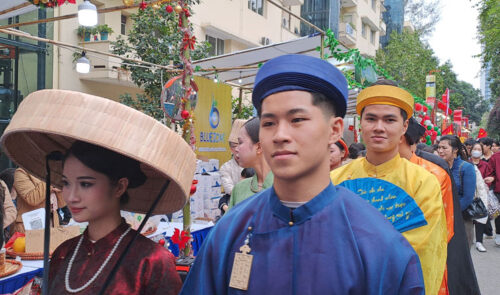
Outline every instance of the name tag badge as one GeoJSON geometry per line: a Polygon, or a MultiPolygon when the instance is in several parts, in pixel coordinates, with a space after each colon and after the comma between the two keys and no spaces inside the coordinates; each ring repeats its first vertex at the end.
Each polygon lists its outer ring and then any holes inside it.
{"type": "Polygon", "coordinates": [[[235,253],[234,261],[231,273],[229,287],[242,290],[247,290],[252,266],[253,256],[254,255],[248,254],[252,249],[247,245],[243,245],[240,249],[241,253],[235,253]]]}

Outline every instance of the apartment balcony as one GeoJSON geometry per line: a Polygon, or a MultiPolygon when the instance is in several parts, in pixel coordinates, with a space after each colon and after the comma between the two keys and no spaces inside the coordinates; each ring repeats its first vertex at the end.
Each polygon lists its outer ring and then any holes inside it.
{"type": "Polygon", "coordinates": [[[342,8],[347,7],[353,7],[359,5],[357,4],[358,0],[342,0],[341,2],[341,6],[342,8]]]}
{"type": "MultiPolygon", "coordinates": [[[[124,70],[120,67],[122,60],[118,58],[88,52],[87,55],[91,65],[90,72],[86,74],[79,74],[79,79],[104,83],[132,87],[136,85],[132,82],[130,72],[124,70]]],[[[103,52],[111,52],[110,47],[111,46],[110,41],[95,41],[91,42],[86,42],[79,44],[85,48],[97,50],[103,52]]]]}
{"type": "Polygon", "coordinates": [[[355,45],[356,43],[356,30],[352,27],[350,23],[340,23],[339,26],[339,40],[345,44],[349,46],[355,45]]]}
{"type": "Polygon", "coordinates": [[[386,25],[383,21],[382,19],[380,22],[380,27],[379,25],[380,31],[380,36],[384,36],[386,33],[386,25]]]}

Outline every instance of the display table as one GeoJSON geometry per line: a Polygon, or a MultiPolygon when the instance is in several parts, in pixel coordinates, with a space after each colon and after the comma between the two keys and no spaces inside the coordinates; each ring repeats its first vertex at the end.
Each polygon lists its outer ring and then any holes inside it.
{"type": "Polygon", "coordinates": [[[24,260],[20,262],[23,264],[23,265],[20,271],[14,274],[0,279],[0,294],[9,294],[14,292],[27,284],[31,280],[36,276],[43,276],[43,260],[24,260]]]}
{"type": "MultiPolygon", "coordinates": [[[[43,276],[43,260],[22,260],[21,262],[23,265],[20,271],[12,275],[0,279],[0,294],[9,294],[14,292],[25,285],[36,276],[43,276]]],[[[174,255],[178,257],[179,251],[178,246],[170,241],[170,237],[173,235],[176,228],[182,230],[184,224],[175,222],[161,222],[158,227],[156,232],[147,237],[152,237],[161,233],[170,243],[169,248],[174,255]]],[[[210,223],[193,223],[191,227],[193,239],[192,244],[195,257],[210,229],[213,227],[213,223],[209,222],[210,223]]]]}

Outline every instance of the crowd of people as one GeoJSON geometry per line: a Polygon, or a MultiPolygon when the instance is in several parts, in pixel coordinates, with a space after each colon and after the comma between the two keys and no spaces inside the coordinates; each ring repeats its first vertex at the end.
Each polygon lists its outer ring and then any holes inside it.
{"type": "MultiPolygon", "coordinates": [[[[62,191],[51,187],[60,209],[67,204],[75,221],[89,223],[84,233],[63,243],[51,256],[49,285],[51,294],[95,294],[108,286],[121,294],[277,294],[480,294],[470,253],[472,245],[480,252],[486,251],[481,239],[494,236],[490,216],[474,218],[467,214],[471,206],[479,198],[487,208],[494,197],[500,199],[500,144],[488,138],[462,143],[456,135],[444,135],[434,147],[420,143],[426,129],[413,117],[414,97],[394,81],[382,79],[358,93],[356,111],[360,118],[362,143],[347,144],[343,137],[348,91],[347,81],[339,70],[324,60],[302,55],[284,55],[267,61],[257,72],[252,98],[258,116],[247,120],[235,120],[228,142],[233,158],[221,166],[221,179],[225,194],[219,203],[222,216],[208,234],[184,283],[176,273],[172,254],[130,229],[118,212],[124,207],[135,212],[146,212],[152,197],[144,197],[158,191],[162,181],[150,179],[157,177],[176,187],[156,211],[166,213],[179,209],[188,196],[191,179],[182,182],[178,175],[189,174],[193,163],[180,161],[177,155],[191,156],[191,150],[178,142],[170,145],[185,150],[164,152],[149,135],[138,141],[128,136],[112,141],[109,136],[98,136],[77,129],[57,130],[57,126],[49,125],[39,132],[51,136],[52,148],[71,142],[61,155],[62,191]],[[139,141],[148,146],[150,153],[142,153],[139,141]]],[[[14,174],[14,180],[1,183],[6,195],[15,187],[19,212],[41,207],[47,183],[39,182],[20,167],[14,174]]],[[[112,126],[145,131],[142,124],[129,120],[112,126]]],[[[496,233],[495,241],[500,247],[500,217],[494,220],[496,233]]],[[[159,135],[175,139],[173,132],[160,130],[159,135]]],[[[36,138],[29,142],[41,145],[47,142],[36,138]]],[[[42,107],[47,111],[56,118],[50,107],[42,107]]],[[[117,119],[104,113],[105,120],[117,119]]],[[[77,106],[79,97],[70,102],[77,106]]],[[[82,122],[70,121],[72,127],[82,122]]],[[[99,125],[92,132],[100,133],[99,125]]],[[[16,222],[12,227],[22,230],[16,222]]]]}

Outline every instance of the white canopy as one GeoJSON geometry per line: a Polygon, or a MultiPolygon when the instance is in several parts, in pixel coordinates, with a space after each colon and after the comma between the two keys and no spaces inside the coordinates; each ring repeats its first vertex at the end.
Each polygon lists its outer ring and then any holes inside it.
{"type": "MultiPolygon", "coordinates": [[[[249,89],[253,88],[254,79],[258,69],[258,65],[263,63],[272,58],[286,54],[304,54],[317,57],[320,57],[320,52],[315,49],[321,45],[321,36],[317,34],[315,35],[307,36],[284,42],[258,47],[207,58],[193,62],[193,66],[199,66],[204,69],[216,68],[217,69],[222,68],[223,69],[248,66],[253,66],[256,68],[246,69],[222,70],[217,72],[218,79],[233,86],[237,86],[249,89]],[[241,83],[237,80],[241,79],[241,83]]],[[[215,74],[212,72],[204,74],[200,75],[211,79],[215,79],[215,74]]]]}

